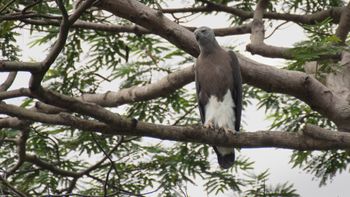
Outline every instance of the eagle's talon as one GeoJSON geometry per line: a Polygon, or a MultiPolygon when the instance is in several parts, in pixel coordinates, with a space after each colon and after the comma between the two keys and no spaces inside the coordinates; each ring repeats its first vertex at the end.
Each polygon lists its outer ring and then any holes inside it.
{"type": "Polygon", "coordinates": [[[237,131],[234,130],[229,128],[220,128],[220,130],[225,132],[227,134],[233,134],[233,135],[237,134],[237,131]]]}
{"type": "Polygon", "coordinates": [[[214,125],[212,121],[210,121],[203,126],[203,127],[209,129],[215,129],[214,125]]]}

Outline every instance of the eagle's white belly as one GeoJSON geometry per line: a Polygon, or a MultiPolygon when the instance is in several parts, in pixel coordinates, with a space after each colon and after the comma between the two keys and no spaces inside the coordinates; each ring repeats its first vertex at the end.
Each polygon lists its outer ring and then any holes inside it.
{"type": "Polygon", "coordinates": [[[234,130],[235,128],[235,114],[234,110],[235,104],[233,101],[230,90],[228,90],[223,99],[223,101],[218,101],[218,98],[214,96],[211,96],[208,101],[208,102],[205,107],[205,124],[207,124],[211,121],[217,129],[218,128],[228,128],[234,130]]]}
{"type": "MultiPolygon", "coordinates": [[[[205,107],[205,122],[204,120],[205,125],[206,125],[211,122],[215,128],[228,128],[233,130],[234,132],[235,128],[235,114],[234,110],[235,104],[233,101],[232,97],[231,92],[232,91],[228,90],[223,99],[223,101],[218,101],[218,97],[212,96],[210,97],[208,102],[205,107]]],[[[232,148],[221,147],[217,147],[218,151],[223,155],[229,154],[233,152],[232,148]]]]}

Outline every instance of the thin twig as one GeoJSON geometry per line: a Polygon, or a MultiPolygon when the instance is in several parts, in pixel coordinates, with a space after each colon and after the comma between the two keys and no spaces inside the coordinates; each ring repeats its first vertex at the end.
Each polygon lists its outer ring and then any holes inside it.
{"type": "Polygon", "coordinates": [[[0,14],[8,7],[13,3],[16,1],[14,0],[12,0],[9,2],[5,5],[3,5],[5,6],[0,9],[0,14]]]}
{"type": "Polygon", "coordinates": [[[282,26],[288,23],[290,21],[286,21],[282,23],[275,27],[273,31],[267,36],[263,39],[267,39],[273,35],[277,30],[278,29],[282,26]]]}
{"type": "Polygon", "coordinates": [[[171,125],[175,126],[176,125],[182,120],[195,109],[199,106],[197,105],[195,105],[191,108],[183,115],[181,117],[175,121],[176,122],[171,125]]]}
{"type": "Polygon", "coordinates": [[[11,190],[12,192],[18,196],[23,197],[27,197],[27,195],[15,188],[6,180],[5,181],[4,177],[0,176],[0,182],[2,182],[4,186],[5,186],[11,190]]]}
{"type": "Polygon", "coordinates": [[[23,128],[21,132],[16,141],[17,143],[17,148],[18,160],[15,166],[14,166],[6,172],[6,175],[7,177],[11,175],[15,172],[21,167],[25,160],[26,152],[26,143],[28,139],[29,135],[29,131],[30,132],[28,128],[23,128]]]}
{"type": "Polygon", "coordinates": [[[27,10],[42,2],[42,0],[35,0],[34,2],[26,6],[21,12],[23,14],[25,14],[27,10]]]}

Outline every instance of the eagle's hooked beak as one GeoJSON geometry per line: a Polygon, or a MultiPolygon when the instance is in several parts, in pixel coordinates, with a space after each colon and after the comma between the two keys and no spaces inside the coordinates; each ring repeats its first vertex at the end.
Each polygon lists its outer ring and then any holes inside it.
{"type": "Polygon", "coordinates": [[[197,28],[194,32],[195,37],[198,42],[199,39],[199,33],[197,28]]]}
{"type": "Polygon", "coordinates": [[[195,34],[195,37],[198,42],[199,39],[199,35],[197,34],[195,34]]]}

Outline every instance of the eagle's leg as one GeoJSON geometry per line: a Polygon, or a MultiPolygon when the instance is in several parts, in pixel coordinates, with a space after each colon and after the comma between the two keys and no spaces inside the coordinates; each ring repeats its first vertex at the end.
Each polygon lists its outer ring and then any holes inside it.
{"type": "Polygon", "coordinates": [[[204,123],[204,127],[203,125],[204,128],[215,129],[214,125],[213,120],[208,121],[205,125],[204,123]]]}
{"type": "Polygon", "coordinates": [[[220,128],[220,130],[225,132],[227,134],[235,134],[233,135],[238,134],[236,133],[238,132],[233,129],[227,127],[224,127],[220,128]]]}

